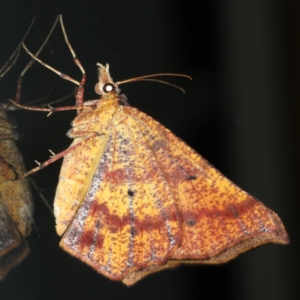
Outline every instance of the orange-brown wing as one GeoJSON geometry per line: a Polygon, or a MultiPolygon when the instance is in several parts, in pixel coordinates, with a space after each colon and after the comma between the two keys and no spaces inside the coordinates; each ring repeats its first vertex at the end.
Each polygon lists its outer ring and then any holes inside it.
{"type": "MultiPolygon", "coordinates": [[[[94,174],[102,156],[108,139],[107,128],[110,128],[110,124],[116,109],[115,105],[109,105],[103,104],[93,110],[83,110],[75,119],[72,123],[73,128],[68,132],[68,136],[75,139],[70,147],[79,144],[78,148],[73,149],[65,155],[61,169],[54,202],[54,212],[56,220],[56,228],[58,235],[62,236],[75,216],[87,192],[92,180],[94,174]],[[98,131],[98,135],[91,138],[86,138],[93,135],[98,131]]],[[[86,101],[88,103],[97,105],[99,101],[86,101]]]]}
{"type": "Polygon", "coordinates": [[[127,274],[152,265],[161,265],[167,260],[182,242],[181,217],[177,204],[178,200],[169,185],[153,152],[146,143],[140,141],[138,135],[131,129],[134,124],[134,120],[121,114],[123,120],[117,120],[112,124],[106,146],[88,192],[75,217],[61,240],[60,246],[65,250],[90,265],[99,272],[114,280],[120,280],[127,274]]]}
{"type": "Polygon", "coordinates": [[[168,130],[148,116],[132,107],[126,107],[127,113],[131,115],[136,121],[134,130],[140,144],[145,144],[147,148],[151,150],[158,163],[163,174],[178,202],[177,202],[182,218],[182,232],[183,238],[181,244],[172,255],[169,262],[165,266],[152,267],[130,274],[125,278],[126,284],[132,284],[143,276],[161,269],[174,266],[181,262],[192,263],[223,263],[250,249],[269,242],[285,244],[290,240],[278,215],[251,196],[240,189],[213,167],[198,154],[168,130]]]}
{"type": "Polygon", "coordinates": [[[4,278],[9,271],[23,260],[27,255],[30,251],[26,241],[22,235],[17,228],[14,222],[9,215],[5,206],[1,204],[1,192],[0,195],[0,280],[4,278]]]}
{"type": "Polygon", "coordinates": [[[64,233],[76,214],[87,192],[98,164],[99,164],[99,159],[103,150],[101,145],[106,143],[106,138],[102,136],[97,136],[91,140],[83,140],[77,137],[70,146],[71,147],[80,142],[80,147],[68,153],[64,158],[59,177],[59,179],[54,202],[54,212],[56,220],[56,228],[57,232],[60,237],[64,233]]]}
{"type": "Polygon", "coordinates": [[[178,193],[180,200],[178,204],[184,220],[184,237],[182,245],[174,254],[174,258],[180,258],[205,259],[210,258],[234,244],[249,239],[253,238],[260,244],[268,242],[285,243],[289,240],[283,225],[279,218],[275,213],[260,202],[239,188],[213,167],[197,153],[160,124],[136,109],[130,108],[132,116],[136,117],[140,139],[144,139],[153,152],[160,164],[161,168],[174,192],[178,193]],[[192,246],[197,241],[197,247],[192,246]]]}
{"type": "Polygon", "coordinates": [[[161,125],[148,116],[131,107],[124,107],[115,117],[104,152],[88,193],[75,218],[61,241],[61,245],[64,249],[90,265],[99,272],[115,280],[123,279],[124,284],[131,285],[146,275],[166,268],[175,266],[182,262],[211,263],[219,263],[227,261],[242,252],[267,242],[288,243],[288,237],[278,216],[259,202],[236,186],[206,162],[203,158],[161,125]]]}

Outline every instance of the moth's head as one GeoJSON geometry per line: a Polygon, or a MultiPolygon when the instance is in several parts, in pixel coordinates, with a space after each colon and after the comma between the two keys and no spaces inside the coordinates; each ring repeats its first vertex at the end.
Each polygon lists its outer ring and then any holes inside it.
{"type": "Polygon", "coordinates": [[[98,82],[95,86],[95,92],[99,95],[103,95],[112,92],[120,93],[120,89],[118,88],[118,84],[114,82],[113,81],[110,75],[109,70],[109,64],[106,64],[106,66],[101,65],[103,64],[97,63],[98,69],[98,82]]]}

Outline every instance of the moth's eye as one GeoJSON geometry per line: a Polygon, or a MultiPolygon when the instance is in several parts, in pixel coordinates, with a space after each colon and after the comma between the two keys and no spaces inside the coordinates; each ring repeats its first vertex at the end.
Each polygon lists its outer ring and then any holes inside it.
{"type": "Polygon", "coordinates": [[[103,92],[108,93],[114,90],[115,90],[115,86],[114,85],[110,83],[106,83],[103,87],[103,92]]]}

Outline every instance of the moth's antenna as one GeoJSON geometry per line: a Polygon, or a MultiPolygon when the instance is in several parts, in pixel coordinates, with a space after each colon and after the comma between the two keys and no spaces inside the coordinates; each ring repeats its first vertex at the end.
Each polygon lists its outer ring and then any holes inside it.
{"type": "Polygon", "coordinates": [[[147,75],[129,79],[122,81],[116,82],[117,85],[137,81],[150,81],[157,82],[171,86],[180,90],[184,93],[185,93],[185,90],[182,88],[169,82],[157,79],[148,79],[152,77],[163,76],[171,76],[184,77],[189,79],[192,80],[192,79],[189,75],[173,73],[158,73],[156,74],[147,75]]]}

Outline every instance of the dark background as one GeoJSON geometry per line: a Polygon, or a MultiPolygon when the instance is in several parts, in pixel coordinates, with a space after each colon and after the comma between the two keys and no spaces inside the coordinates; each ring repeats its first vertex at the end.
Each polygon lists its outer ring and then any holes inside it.
{"type": "MultiPolygon", "coordinates": [[[[131,288],[109,280],[61,250],[54,226],[54,219],[35,192],[35,227],[28,240],[31,250],[30,255],[0,283],[0,299],[170,299],[300,299],[299,228],[299,148],[300,126],[299,60],[300,46],[299,1],[268,0],[222,1],[199,0],[147,1],[68,1],[29,1],[0,1],[0,66],[4,63],[21,39],[32,18],[36,16],[35,24],[26,41],[28,48],[35,52],[46,35],[58,13],[62,13],[69,38],[88,75],[85,99],[95,99],[94,86],[97,80],[96,63],[110,63],[112,77],[118,81],[141,75],[163,72],[185,73],[193,76],[193,81],[175,78],[167,80],[184,87],[186,94],[165,85],[147,82],[131,83],[121,87],[131,104],[155,118],[184,140],[239,186],[258,198],[280,215],[291,238],[290,246],[268,245],[242,255],[230,263],[220,266],[183,266],[149,276],[131,288]]],[[[46,119],[44,112],[18,111],[10,113],[18,121],[21,138],[18,143],[28,169],[35,166],[34,160],[43,161],[49,157],[48,148],[57,153],[67,148],[71,142],[65,135],[76,112],[59,112],[46,119]]],[[[45,102],[54,100],[71,93],[74,86],[36,63],[26,75],[23,82],[22,103],[27,103],[51,93],[45,102]]],[[[79,81],[81,76],[64,42],[59,25],[39,58],[79,81]]],[[[54,197],[61,160],[36,174],[34,179],[51,204],[54,197]]],[[[0,83],[1,102],[14,97],[17,77],[30,58],[23,52],[17,64],[0,83]]],[[[71,105],[75,102],[72,97],[59,105],[71,105]]]]}

